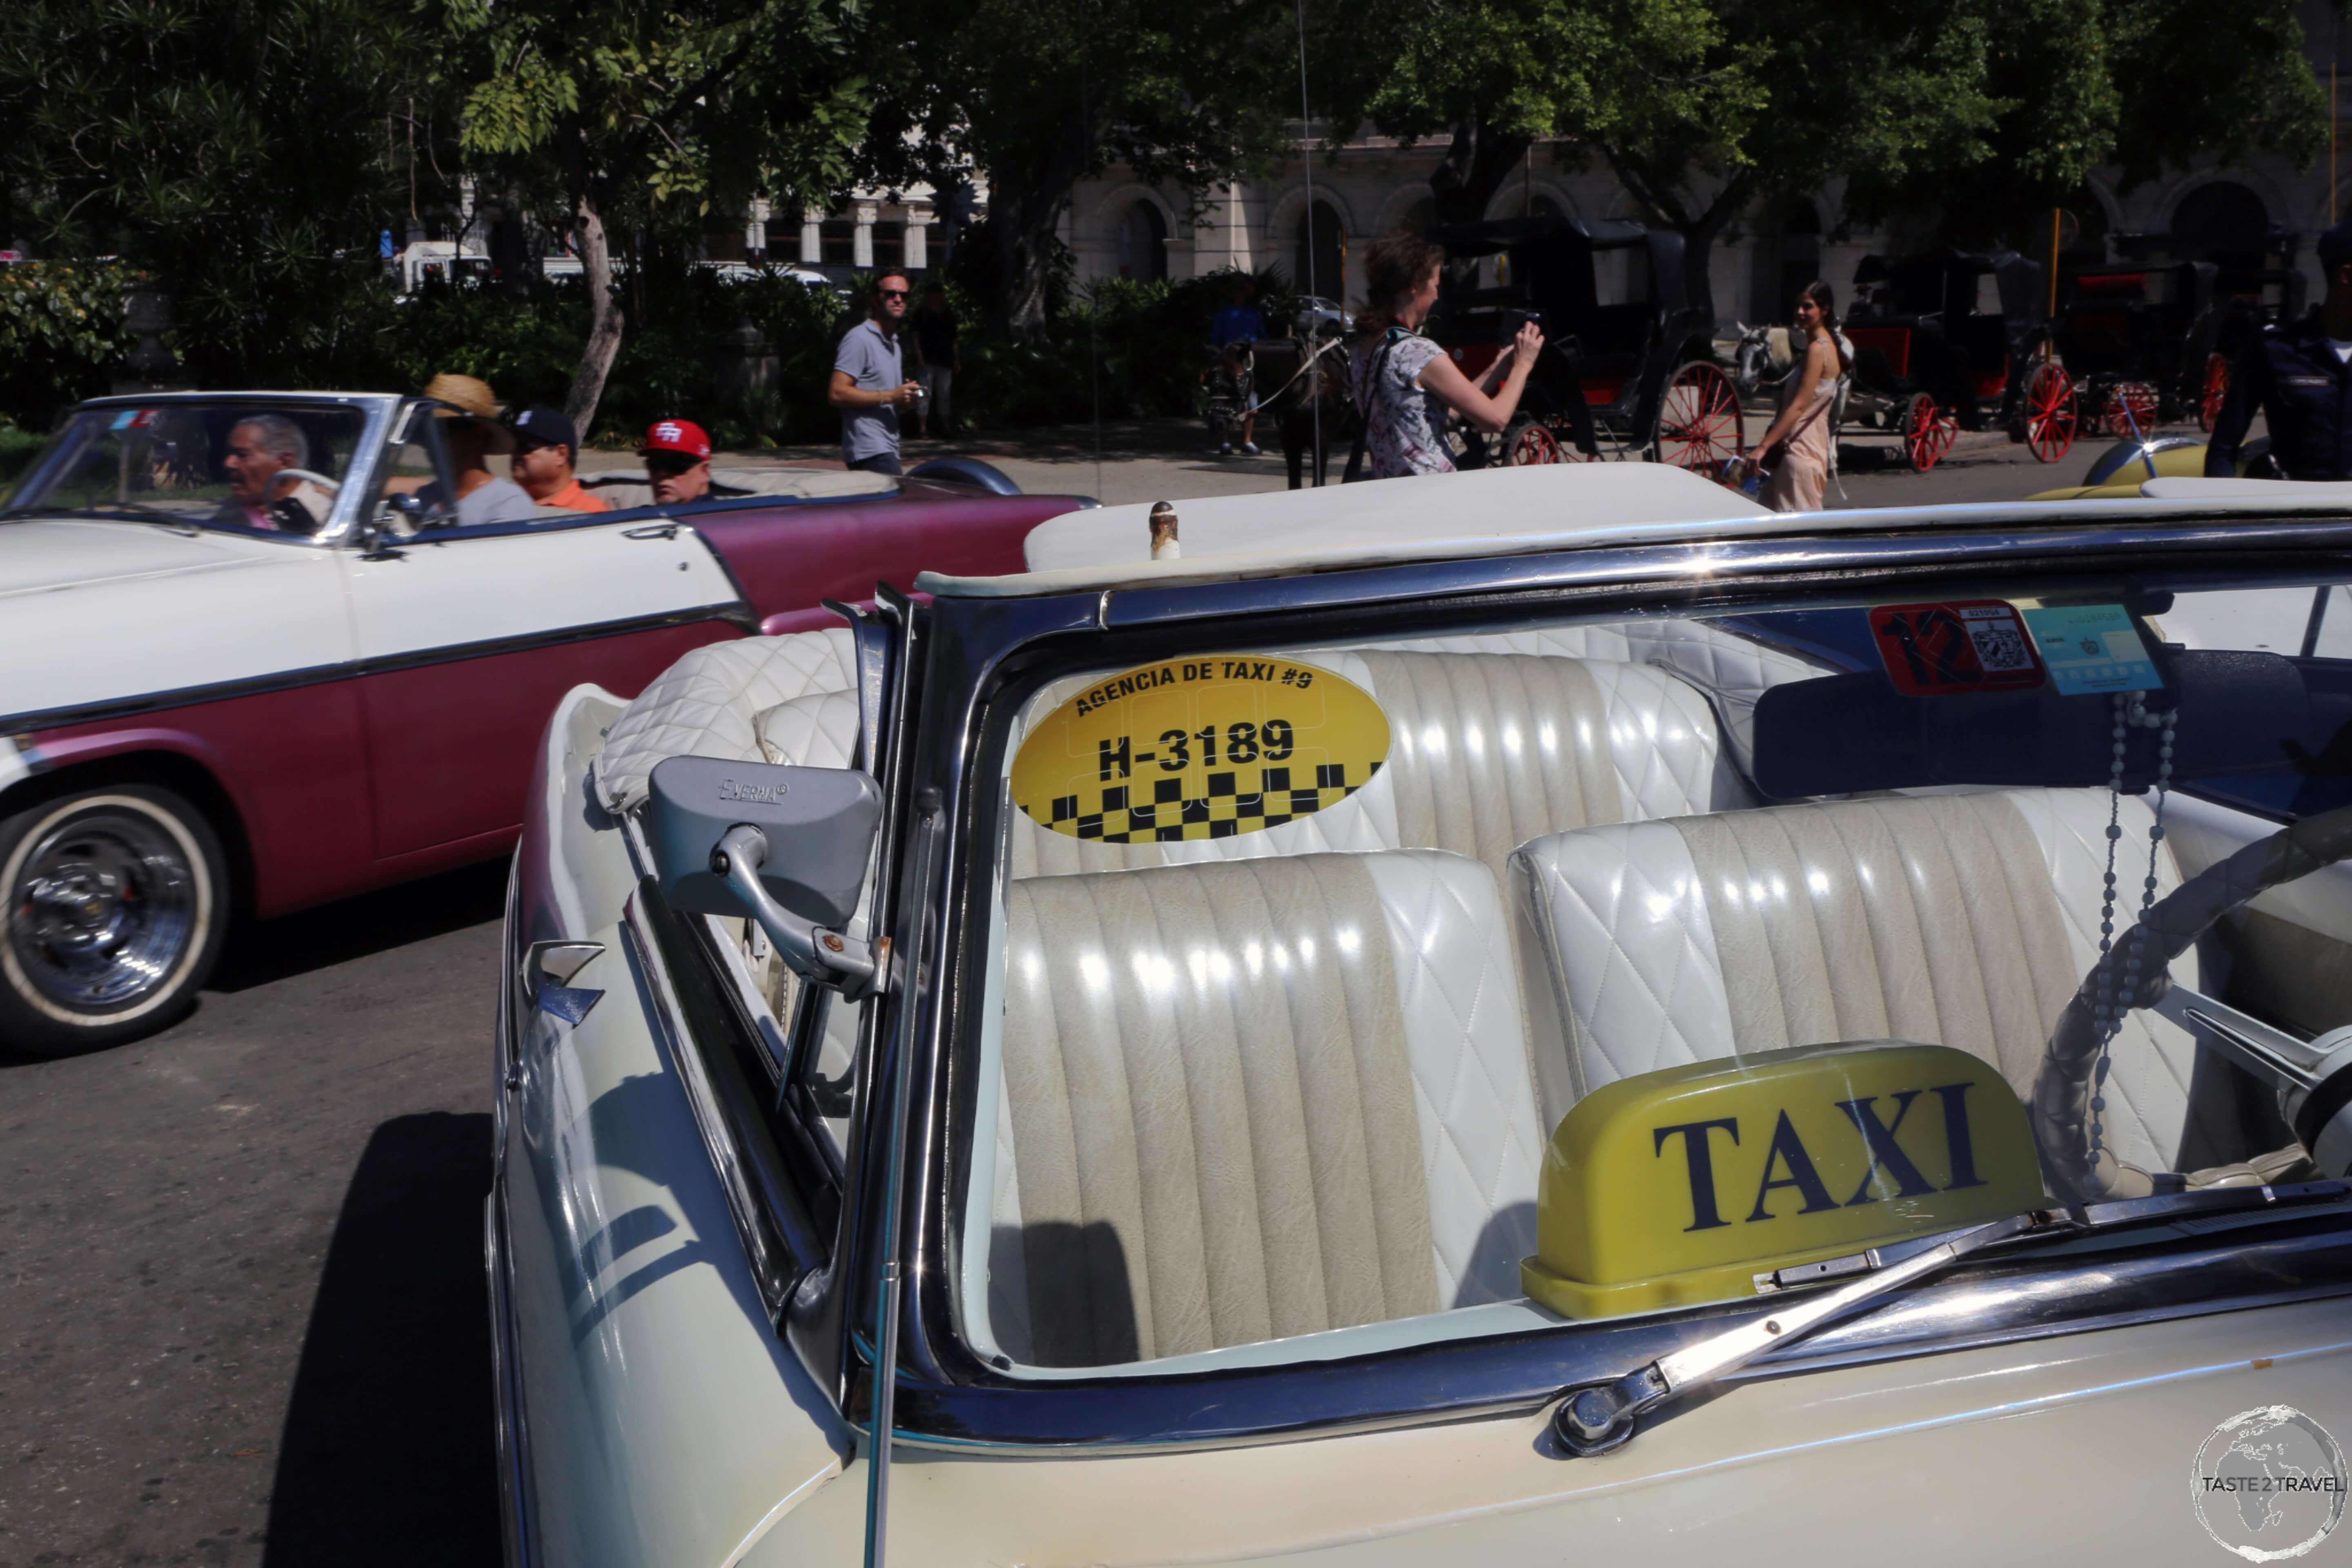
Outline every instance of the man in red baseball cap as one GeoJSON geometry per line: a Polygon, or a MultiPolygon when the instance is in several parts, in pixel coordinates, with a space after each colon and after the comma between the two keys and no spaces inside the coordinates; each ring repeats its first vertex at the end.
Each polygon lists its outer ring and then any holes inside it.
{"type": "Polygon", "coordinates": [[[700,426],[688,420],[665,420],[652,425],[638,455],[645,459],[656,504],[679,505],[706,498],[710,483],[709,459],[712,447],[709,437],[700,426]]]}

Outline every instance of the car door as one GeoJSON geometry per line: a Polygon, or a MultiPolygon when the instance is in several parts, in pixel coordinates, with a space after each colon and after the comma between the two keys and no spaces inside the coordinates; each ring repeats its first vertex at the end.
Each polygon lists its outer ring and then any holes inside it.
{"type": "MultiPolygon", "coordinates": [[[[718,558],[692,530],[642,517],[610,524],[586,513],[518,523],[436,527],[341,552],[360,664],[362,720],[370,753],[378,860],[438,851],[453,864],[520,825],[534,747],[561,694],[584,681],[631,696],[688,648],[738,633],[740,596],[718,558]]],[[[415,437],[391,459],[394,485],[403,468],[428,474],[441,463],[429,420],[415,420],[415,437]]]]}

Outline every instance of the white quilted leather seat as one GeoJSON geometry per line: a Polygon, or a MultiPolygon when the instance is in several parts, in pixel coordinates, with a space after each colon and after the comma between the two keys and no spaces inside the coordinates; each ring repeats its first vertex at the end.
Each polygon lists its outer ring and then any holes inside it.
{"type": "MultiPolygon", "coordinates": [[[[594,764],[598,793],[609,810],[629,810],[645,801],[650,773],[657,763],[673,755],[702,755],[745,761],[801,761],[763,747],[759,721],[772,710],[801,697],[856,689],[854,643],[848,627],[713,643],[688,652],[628,704],[613,723],[594,764]]],[[[843,734],[854,747],[857,717],[851,702],[845,729],[835,722],[836,746],[843,734]]],[[[780,739],[791,725],[787,720],[777,727],[780,739]]]]}
{"type": "MultiPolygon", "coordinates": [[[[1538,1081],[1547,1116],[1556,1121],[1580,1096],[1617,1079],[1700,1059],[1811,1043],[1888,1037],[1961,1047],[1993,1064],[2028,1100],[2056,1017],[2095,960],[2109,797],[2100,790],[2015,790],[1823,803],[1592,828],[1531,841],[1513,858],[1538,1081]]],[[[2146,1011],[2134,1014],[2113,1048],[2105,1125],[2117,1158],[2147,1171],[2174,1170],[2189,1127],[2194,1044],[2188,1033],[2146,1011]]],[[[2149,807],[2124,798],[2116,875],[2127,900],[2116,929],[2126,930],[2148,865],[2149,807]]],[[[2180,880],[2168,845],[2156,858],[2160,897],[2180,880]]],[[[2194,952],[2176,963],[2176,976],[2196,984],[2194,952]]],[[[2201,1130],[2210,1145],[2235,1136],[2219,1127],[2201,1130]]]]}
{"type": "MultiPolygon", "coordinates": [[[[1345,802],[1284,826],[1223,839],[1124,846],[1081,842],[1019,817],[1010,826],[1011,869],[1015,878],[1339,849],[1444,848],[1481,859],[1499,875],[1511,850],[1529,837],[1591,824],[1709,811],[1748,803],[1743,787],[1722,758],[1713,710],[1697,690],[1664,670],[1623,661],[1487,652],[1451,653],[1368,649],[1307,656],[1370,689],[1390,719],[1391,755],[1372,783],[1345,802]]],[[[1034,710],[1050,711],[1052,692],[1034,710]]]]}
{"type": "Polygon", "coordinates": [[[1491,875],[1477,862],[1440,851],[1321,855],[1030,879],[1009,888],[1001,1104],[993,1163],[989,1320],[999,1346],[1030,1365],[1097,1365],[1164,1357],[1517,1297],[1517,1263],[1531,1248],[1540,1141],[1503,913],[1491,875]]]}

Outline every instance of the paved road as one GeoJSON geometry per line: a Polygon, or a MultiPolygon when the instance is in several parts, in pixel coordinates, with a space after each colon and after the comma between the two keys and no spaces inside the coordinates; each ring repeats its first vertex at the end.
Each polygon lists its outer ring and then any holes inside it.
{"type": "Polygon", "coordinates": [[[239,932],[216,987],[191,1019],[153,1040],[75,1058],[0,1068],[0,1568],[57,1563],[322,1565],[497,1563],[499,1556],[480,1213],[489,1176],[489,1033],[504,868],[492,865],[239,932]]]}
{"type": "MultiPolygon", "coordinates": [[[[493,865],[238,932],[217,985],[180,1027],[140,1045],[59,1061],[0,1066],[0,1568],[54,1563],[338,1565],[495,1563],[499,1552],[479,1215],[489,1169],[488,1039],[503,868],[493,865]]],[[[1112,501],[1281,486],[1278,458],[1218,460],[1193,451],[1193,432],[1172,426],[1107,431],[1135,455],[1107,462],[1096,485],[1091,432],[1049,432],[985,447],[1032,489],[1094,489],[1112,501]]],[[[2085,447],[2053,469],[1997,442],[1964,447],[1933,475],[1856,470],[1845,480],[1850,505],[2018,498],[2076,478],[2092,458],[2085,447]]]]}

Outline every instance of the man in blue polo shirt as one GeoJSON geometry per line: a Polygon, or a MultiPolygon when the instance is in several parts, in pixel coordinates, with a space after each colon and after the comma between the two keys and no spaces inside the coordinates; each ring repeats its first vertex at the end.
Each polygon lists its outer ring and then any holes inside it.
{"type": "Polygon", "coordinates": [[[907,315],[910,288],[906,275],[895,271],[883,274],[875,280],[866,318],[843,336],[830,380],[829,401],[842,413],[842,455],[848,468],[894,475],[901,474],[899,410],[922,395],[919,384],[905,376],[899,331],[907,315]]]}
{"type": "Polygon", "coordinates": [[[2204,472],[2209,477],[2231,477],[2256,408],[2266,413],[2272,454],[2284,478],[2298,480],[2352,480],[2352,221],[2322,233],[2315,247],[2327,282],[2322,307],[2298,321],[2266,329],[2242,351],[2231,368],[2229,390],[2208,447],[2204,472]]]}

